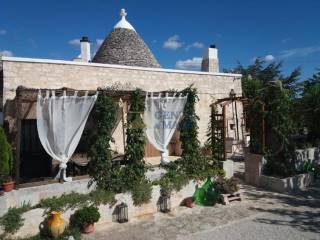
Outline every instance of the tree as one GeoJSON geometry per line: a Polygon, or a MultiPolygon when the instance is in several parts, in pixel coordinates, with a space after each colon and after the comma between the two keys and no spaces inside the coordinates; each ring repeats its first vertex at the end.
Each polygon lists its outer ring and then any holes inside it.
{"type": "Polygon", "coordinates": [[[309,92],[308,91],[309,89],[315,85],[320,83],[320,68],[318,68],[316,73],[315,74],[314,73],[312,77],[308,79],[303,82],[302,82],[301,86],[302,84],[302,89],[303,93],[309,92]]]}
{"type": "Polygon", "coordinates": [[[307,88],[306,89],[303,95],[302,102],[303,110],[303,114],[306,125],[309,130],[309,137],[310,135],[312,141],[319,141],[320,139],[320,130],[319,126],[320,112],[320,82],[311,85],[307,88]]]}

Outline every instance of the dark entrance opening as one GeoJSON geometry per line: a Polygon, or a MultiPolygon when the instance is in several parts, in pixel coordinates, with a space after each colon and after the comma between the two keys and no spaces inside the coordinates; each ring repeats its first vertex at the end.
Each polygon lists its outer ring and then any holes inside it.
{"type": "Polygon", "coordinates": [[[26,119],[21,121],[21,153],[20,151],[21,157],[20,174],[22,182],[24,182],[33,179],[38,179],[47,177],[51,177],[51,172],[52,162],[51,158],[45,151],[41,144],[38,134],[37,129],[37,125],[36,120],[31,119],[26,119]]]}

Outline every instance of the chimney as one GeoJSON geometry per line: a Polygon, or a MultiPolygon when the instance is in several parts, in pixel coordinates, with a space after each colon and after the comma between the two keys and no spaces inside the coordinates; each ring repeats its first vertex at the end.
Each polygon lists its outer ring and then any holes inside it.
{"type": "Polygon", "coordinates": [[[201,71],[206,72],[219,72],[219,65],[218,54],[218,50],[215,45],[210,45],[210,47],[206,49],[205,49],[201,65],[201,71]]]}
{"type": "Polygon", "coordinates": [[[87,38],[89,37],[83,36],[81,40],[80,39],[81,49],[81,61],[84,62],[90,62],[91,60],[90,43],[89,39],[87,38]]]}

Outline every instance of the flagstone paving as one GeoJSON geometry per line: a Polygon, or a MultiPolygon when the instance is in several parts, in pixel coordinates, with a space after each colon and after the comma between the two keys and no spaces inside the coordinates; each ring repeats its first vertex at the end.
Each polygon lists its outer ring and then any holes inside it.
{"type": "Polygon", "coordinates": [[[319,181],[315,186],[307,191],[298,194],[294,196],[274,193],[248,186],[243,186],[246,192],[247,198],[244,202],[238,202],[228,206],[218,205],[214,207],[197,207],[193,209],[189,209],[182,207],[175,209],[169,214],[163,214],[159,213],[152,215],[145,216],[139,219],[134,219],[125,224],[119,224],[115,223],[107,225],[97,225],[95,233],[85,236],[85,239],[90,240],[108,239],[113,240],[124,240],[129,239],[133,240],[178,239],[205,239],[231,239],[266,239],[285,240],[320,239],[320,186],[319,181]]]}

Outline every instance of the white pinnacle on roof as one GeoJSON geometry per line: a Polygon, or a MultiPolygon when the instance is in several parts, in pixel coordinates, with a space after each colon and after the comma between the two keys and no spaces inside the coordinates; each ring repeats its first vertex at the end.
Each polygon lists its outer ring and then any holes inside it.
{"type": "Polygon", "coordinates": [[[125,17],[126,17],[127,13],[126,13],[125,9],[121,9],[120,13],[121,19],[114,27],[114,29],[118,28],[122,28],[129,29],[135,31],[135,30],[131,24],[127,21],[125,17]]]}

